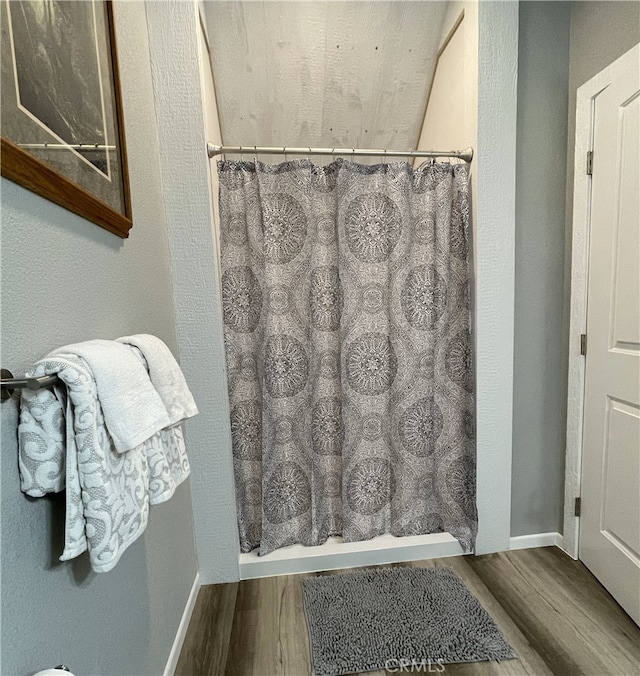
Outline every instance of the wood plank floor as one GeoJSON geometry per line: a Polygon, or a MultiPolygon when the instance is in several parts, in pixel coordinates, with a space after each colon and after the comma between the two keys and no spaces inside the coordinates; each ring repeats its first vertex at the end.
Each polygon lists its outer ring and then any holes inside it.
{"type": "MultiPolygon", "coordinates": [[[[560,676],[640,676],[640,630],[584,566],[553,546],[474,557],[456,557],[399,564],[417,567],[447,566],[454,569],[494,619],[518,654],[516,660],[445,665],[445,676],[504,676],[556,674],[560,676]]],[[[253,676],[307,676],[310,672],[308,636],[300,581],[314,574],[248,580],[237,583],[205,586],[200,591],[176,671],[176,676],[224,675],[253,676]]],[[[368,672],[373,676],[381,676],[389,672],[368,672]]],[[[346,571],[332,571],[316,575],[341,573],[346,571]]]]}

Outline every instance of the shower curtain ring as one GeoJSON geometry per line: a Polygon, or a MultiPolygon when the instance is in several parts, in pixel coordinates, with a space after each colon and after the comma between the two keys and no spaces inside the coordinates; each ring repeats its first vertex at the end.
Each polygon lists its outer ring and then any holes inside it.
{"type": "Polygon", "coordinates": [[[308,159],[311,164],[311,147],[308,147],[308,151],[309,151],[308,155],[308,159]]]}
{"type": "Polygon", "coordinates": [[[285,158],[285,162],[288,162],[288,156],[286,151],[286,147],[284,145],[282,148],[282,153],[283,153],[285,158]]]}
{"type": "Polygon", "coordinates": [[[242,164],[243,160],[243,146],[241,146],[239,147],[240,151],[240,161],[242,164]]]}
{"type": "Polygon", "coordinates": [[[257,147],[258,146],[254,145],[254,164],[258,165],[257,164],[258,161],[257,156],[257,147]]]}

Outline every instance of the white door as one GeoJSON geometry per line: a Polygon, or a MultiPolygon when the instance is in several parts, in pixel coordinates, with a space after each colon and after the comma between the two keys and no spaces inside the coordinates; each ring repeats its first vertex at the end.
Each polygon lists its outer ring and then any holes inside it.
{"type": "Polygon", "coordinates": [[[587,334],[581,505],[579,557],[635,621],[640,624],[640,198],[640,65],[636,58],[627,60],[627,66],[595,99],[593,130],[593,157],[587,305],[587,334]]]}

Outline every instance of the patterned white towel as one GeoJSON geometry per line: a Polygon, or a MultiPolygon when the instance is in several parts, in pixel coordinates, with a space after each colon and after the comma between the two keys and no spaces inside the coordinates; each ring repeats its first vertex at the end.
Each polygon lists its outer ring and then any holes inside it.
{"type": "Polygon", "coordinates": [[[112,570],[127,547],[141,535],[147,525],[149,505],[164,502],[170,498],[179,484],[186,479],[190,471],[181,426],[163,430],[126,453],[118,453],[106,428],[94,377],[86,362],[80,356],[55,354],[37,363],[28,376],[38,376],[57,373],[63,384],[54,388],[35,391],[23,390],[19,427],[19,463],[22,491],[35,497],[66,489],[65,548],[60,560],[71,559],[88,549],[93,570],[103,572],[112,570]]]}

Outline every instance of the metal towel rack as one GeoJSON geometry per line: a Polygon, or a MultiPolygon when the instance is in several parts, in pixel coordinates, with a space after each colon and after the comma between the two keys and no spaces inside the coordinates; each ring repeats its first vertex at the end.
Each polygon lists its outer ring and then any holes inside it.
{"type": "Polygon", "coordinates": [[[6,369],[1,369],[0,372],[0,401],[5,401],[14,396],[16,390],[24,389],[35,390],[50,387],[58,383],[59,379],[57,375],[48,375],[36,377],[30,377],[14,378],[12,373],[6,369]]]}

